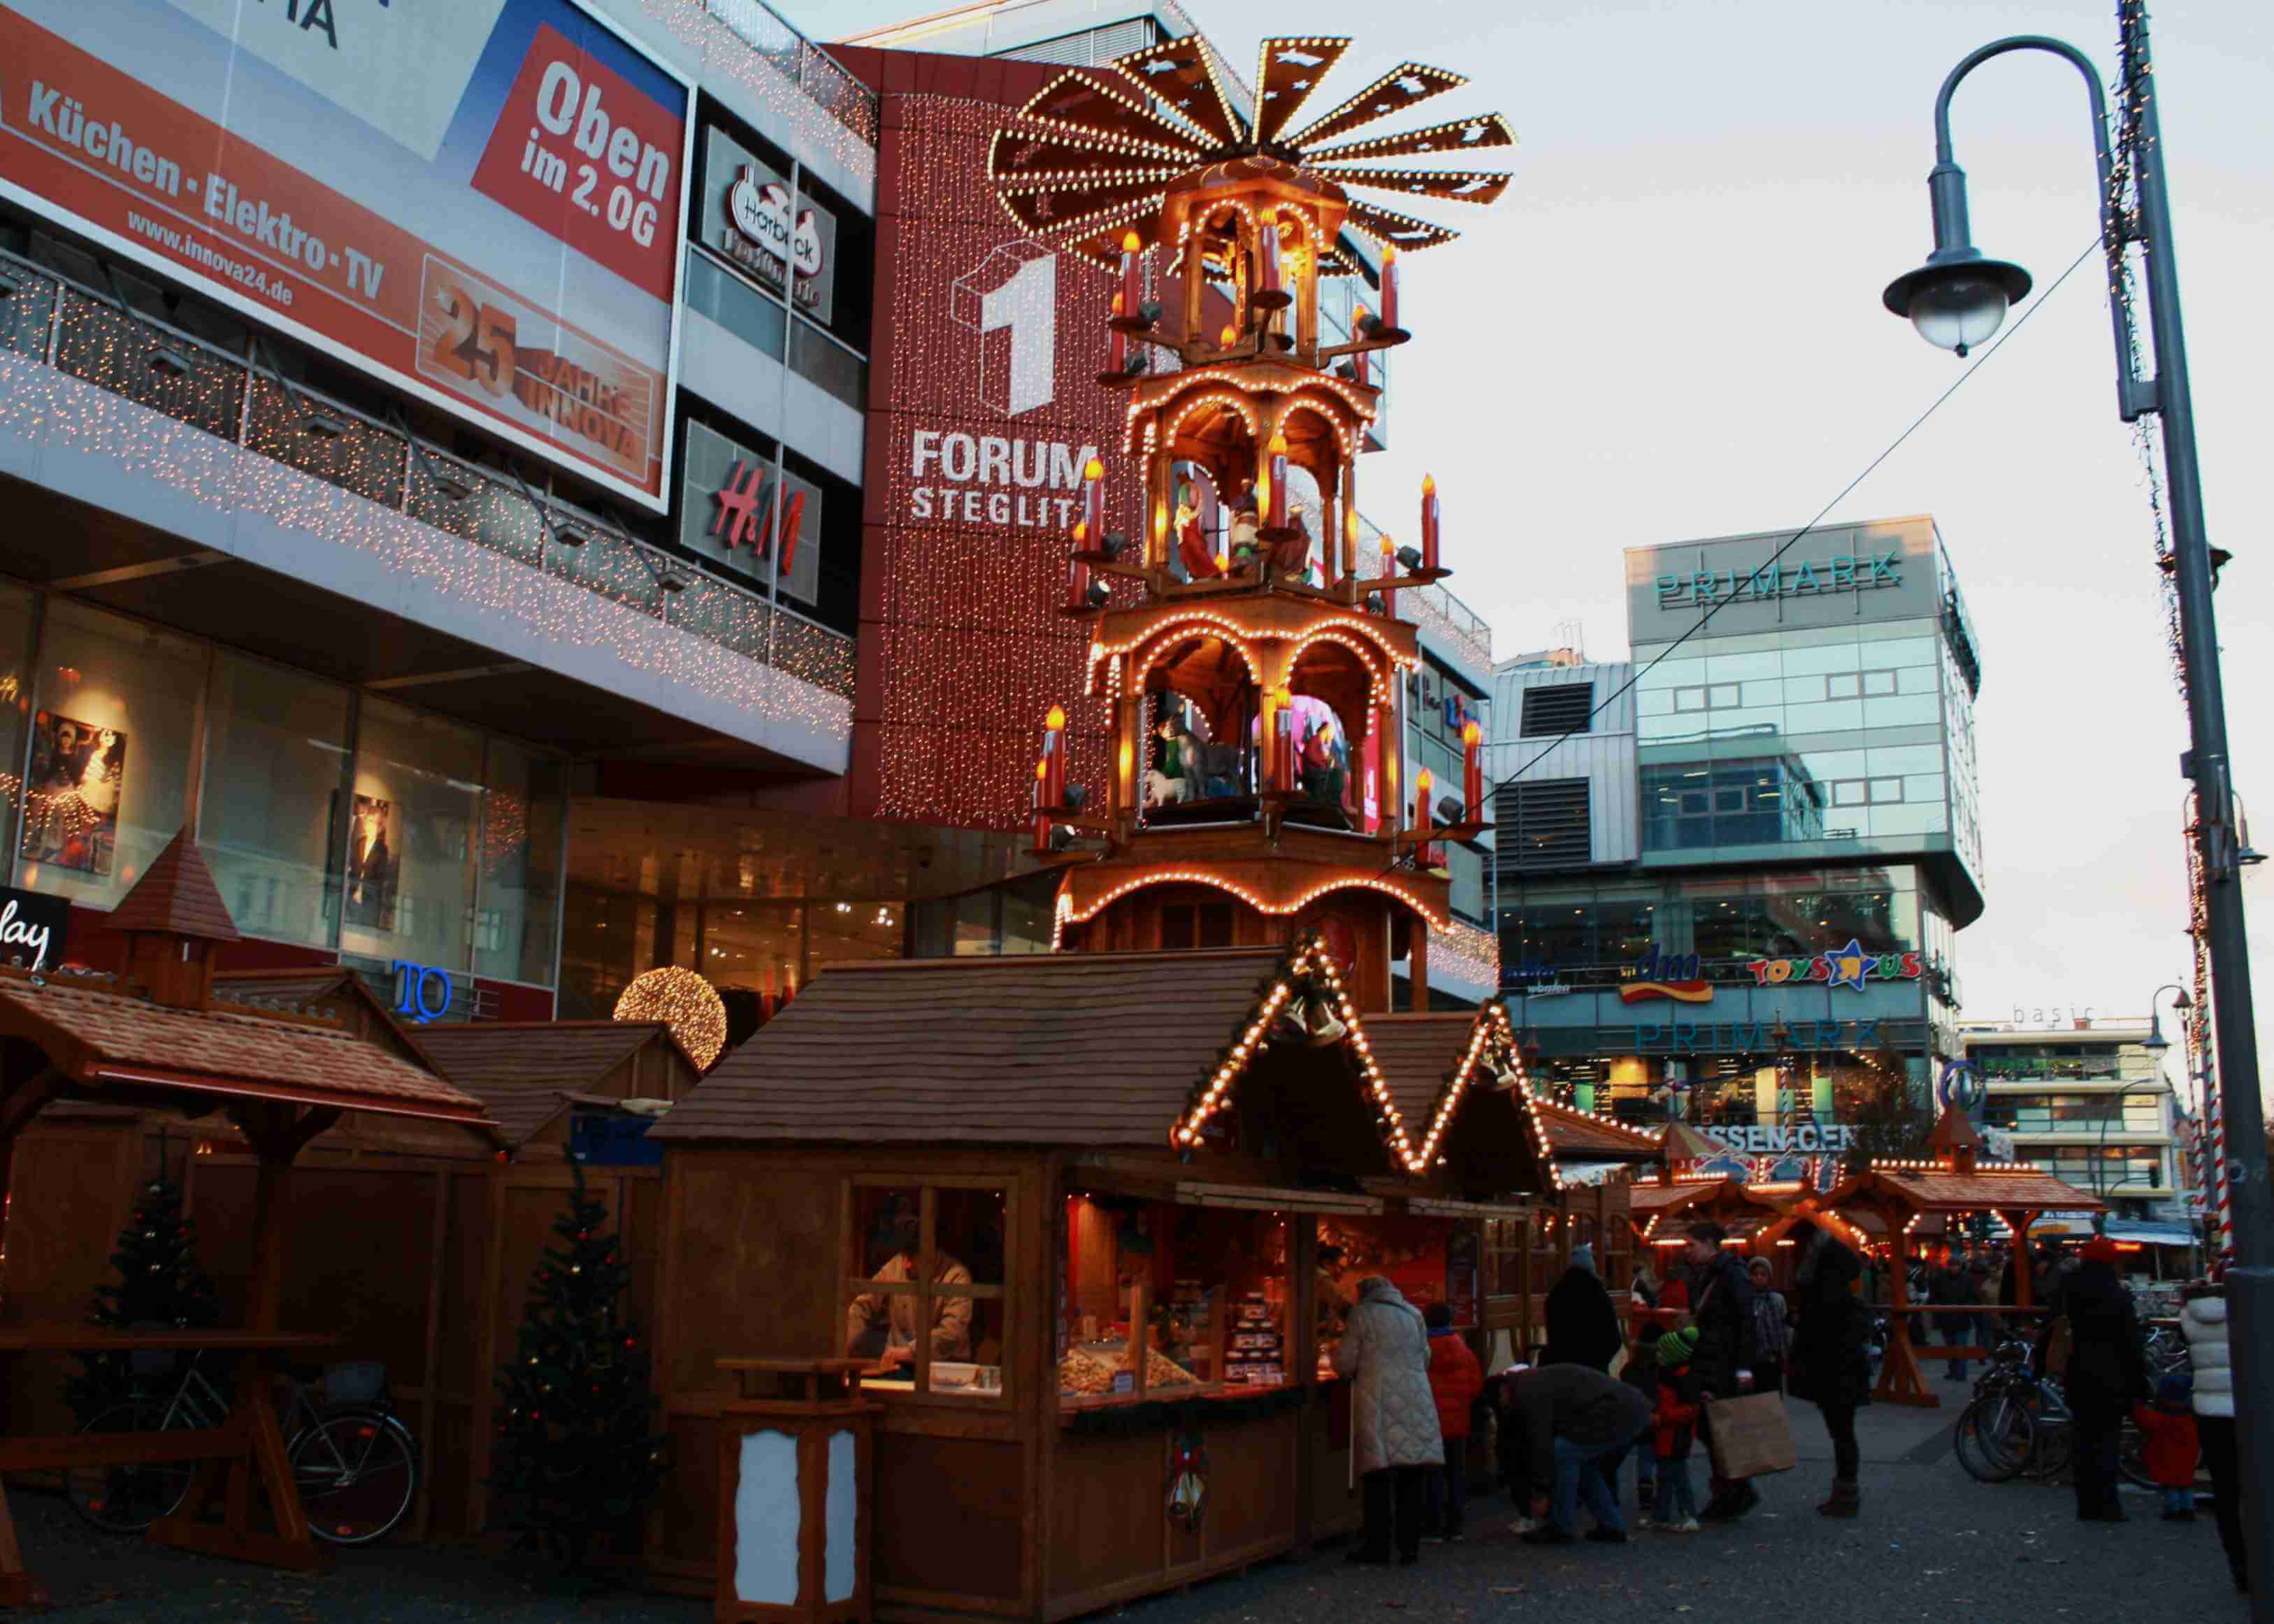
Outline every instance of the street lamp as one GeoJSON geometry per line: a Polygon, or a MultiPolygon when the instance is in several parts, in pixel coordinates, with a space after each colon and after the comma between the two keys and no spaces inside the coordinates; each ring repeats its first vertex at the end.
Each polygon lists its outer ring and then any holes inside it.
{"type": "MultiPolygon", "coordinates": [[[[2155,378],[2139,377],[2127,304],[2110,297],[2118,367],[2120,417],[2129,423],[2151,411],[2161,418],[2190,745],[2180,765],[2196,792],[2194,835],[2204,891],[2204,944],[2210,965],[2235,1259],[2225,1280],[2236,1372],[2237,1431],[2252,1560],[2261,1573],[2274,1558],[2274,1412],[2268,1409],[2274,1367],[2274,1190],[2270,1192],[2240,876],[2246,845],[2239,838],[2212,596],[2212,569],[2202,501],[2156,82],[2152,73],[2145,0],[2119,0],[2126,97],[2131,111],[2136,213],[2127,219],[2119,208],[2101,78],[2090,58],[2065,41],[2035,35],[1998,40],[1965,57],[1942,83],[1934,108],[1936,164],[1930,177],[1936,247],[1924,266],[1888,285],[1883,301],[1931,340],[1954,348],[1983,342],[2028,284],[2016,267],[1979,257],[1967,232],[1965,179],[1954,159],[1947,109],[1959,82],[1984,60],[2017,50],[2045,51],[2077,68],[2087,86],[2101,191],[2102,241],[2114,268],[2129,243],[2142,244],[2155,378]]],[[[2260,1583],[2252,1592],[2253,1624],[2274,1624],[2274,1583],[2260,1583]]]]}
{"type": "Polygon", "coordinates": [[[2165,984],[2151,995],[2150,1009],[2150,1031],[2141,1046],[2160,1067],[2162,1057],[2170,1047],[2169,1041],[2161,1034],[2158,1012],[2161,997],[2165,992],[2175,992],[2178,996],[2172,1006],[2176,1014],[2193,1008],[2193,1000],[2185,989],[2177,984],[2165,984]]]}

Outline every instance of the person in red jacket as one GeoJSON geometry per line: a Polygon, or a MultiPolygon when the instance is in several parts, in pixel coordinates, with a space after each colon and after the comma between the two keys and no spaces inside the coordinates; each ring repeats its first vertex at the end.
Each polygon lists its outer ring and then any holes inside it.
{"type": "Polygon", "coordinates": [[[1690,1365],[1698,1340],[1695,1327],[1686,1327],[1660,1338],[1655,1349],[1658,1382],[1653,1421],[1657,1476],[1654,1524],[1661,1532],[1690,1533],[1699,1530],[1690,1461],[1699,1405],[1690,1365]]]}
{"type": "Polygon", "coordinates": [[[1428,1330],[1430,1358],[1428,1378],[1444,1445],[1444,1461],[1431,1475],[1424,1524],[1427,1538],[1458,1543],[1463,1539],[1467,1476],[1466,1449],[1474,1407],[1483,1390],[1483,1375],[1477,1357],[1452,1327],[1449,1305],[1441,1302],[1427,1304],[1423,1314],[1428,1330]]]}
{"type": "Polygon", "coordinates": [[[2143,1436],[2142,1463],[2160,1489],[2164,1504],[2163,1521],[2195,1521],[2195,1483],[2201,1450],[2199,1433],[2192,1407],[2192,1380],[2186,1372],[2166,1372],[2157,1382],[2155,1403],[2135,1405],[2134,1418],[2143,1436]]]}

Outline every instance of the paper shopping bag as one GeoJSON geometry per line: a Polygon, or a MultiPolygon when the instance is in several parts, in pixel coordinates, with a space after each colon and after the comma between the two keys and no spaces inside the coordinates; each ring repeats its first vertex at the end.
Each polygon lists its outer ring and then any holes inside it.
{"type": "Polygon", "coordinates": [[[1710,1402],[1707,1406],[1708,1442],[1715,1475],[1726,1479],[1739,1480],[1789,1470],[1797,1463],[1782,1396],[1775,1393],[1763,1393],[1710,1402]]]}

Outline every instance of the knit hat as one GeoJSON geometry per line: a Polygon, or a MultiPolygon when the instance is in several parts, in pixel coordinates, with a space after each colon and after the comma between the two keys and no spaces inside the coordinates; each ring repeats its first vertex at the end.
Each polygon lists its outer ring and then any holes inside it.
{"type": "Polygon", "coordinates": [[[2120,1254],[2116,1243],[2104,1236],[2097,1236],[2082,1246],[2080,1255],[2084,1261],[2105,1263],[2112,1266],[2119,1260],[2120,1254]]]}
{"type": "Polygon", "coordinates": [[[2191,1372],[2184,1370],[2174,1370],[2166,1372],[2157,1380],[2155,1396],[2157,1405],[2163,1409],[2175,1410],[2187,1408],[2191,1401],[2194,1382],[2191,1372]]]}
{"type": "Polygon", "coordinates": [[[1596,1268],[1594,1252],[1592,1243],[1584,1243],[1572,1248],[1570,1265],[1593,1273],[1596,1268]]]}
{"type": "Polygon", "coordinates": [[[1699,1339],[1695,1326],[1669,1333],[1660,1339],[1655,1350],[1660,1365],[1669,1368],[1681,1366],[1689,1363],[1699,1339]]]}

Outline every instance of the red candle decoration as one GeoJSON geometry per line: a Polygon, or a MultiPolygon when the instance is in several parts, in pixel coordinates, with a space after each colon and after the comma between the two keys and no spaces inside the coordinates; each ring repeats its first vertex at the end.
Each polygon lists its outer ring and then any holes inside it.
{"type": "Polygon", "coordinates": [[[1424,570],[1434,570],[1439,568],[1439,503],[1434,477],[1426,475],[1422,485],[1421,508],[1421,548],[1424,570]]]}
{"type": "MultiPolygon", "coordinates": [[[[1110,326],[1107,371],[1110,375],[1120,373],[1126,365],[1127,337],[1118,327],[1110,326]]],[[[1111,300],[1111,316],[1117,320],[1126,313],[1123,296],[1118,291],[1111,300]]]]}
{"type": "Polygon", "coordinates": [[[1276,225],[1267,222],[1258,229],[1258,244],[1257,293],[1271,297],[1258,301],[1268,305],[1284,303],[1284,292],[1280,237],[1276,225]]]}
{"type": "Polygon", "coordinates": [[[1066,715],[1062,706],[1053,704],[1045,715],[1042,763],[1045,770],[1043,786],[1043,805],[1054,808],[1062,808],[1065,802],[1066,763],[1065,733],[1066,715]]]}
{"type": "Polygon", "coordinates": [[[1381,277],[1382,326],[1387,329],[1396,330],[1399,325],[1397,250],[1394,244],[1384,244],[1381,277]]]}
{"type": "Polygon", "coordinates": [[[1433,780],[1430,771],[1425,767],[1418,771],[1415,780],[1415,813],[1413,827],[1424,835],[1429,833],[1434,825],[1430,800],[1433,780]]]}
{"type": "Polygon", "coordinates": [[[1275,432],[1269,443],[1267,469],[1269,496],[1269,505],[1262,515],[1272,523],[1284,526],[1291,523],[1286,496],[1288,444],[1284,433],[1275,432]]]}
{"type": "Polygon", "coordinates": [[[1283,793],[1291,793],[1295,784],[1294,717],[1291,690],[1283,688],[1274,691],[1275,710],[1273,721],[1272,787],[1283,793]]]}
{"type": "Polygon", "coordinates": [[[1070,609],[1081,610],[1088,608],[1088,594],[1089,583],[1089,568],[1079,556],[1086,546],[1088,532],[1085,525],[1078,523],[1073,531],[1073,556],[1070,557],[1067,593],[1065,606],[1070,609]]]}
{"type": "Polygon", "coordinates": [[[1134,316],[1142,304],[1141,239],[1134,230],[1130,230],[1122,238],[1119,274],[1120,314],[1134,316]]]}
{"type": "MultiPolygon", "coordinates": [[[[1380,537],[1380,547],[1382,578],[1387,579],[1395,577],[1398,568],[1396,558],[1396,544],[1392,536],[1386,532],[1380,537]]],[[[1385,590],[1381,594],[1382,611],[1385,616],[1395,617],[1396,594],[1395,590],[1385,590]]]]}
{"type": "MultiPolygon", "coordinates": [[[[1351,357],[1355,383],[1370,387],[1370,351],[1360,350],[1354,352],[1351,357]]],[[[1364,338],[1364,326],[1368,313],[1366,306],[1361,304],[1355,307],[1353,314],[1353,327],[1364,338]]]]}
{"type": "Polygon", "coordinates": [[[1093,456],[1084,469],[1083,508],[1083,528],[1090,546],[1099,545],[1104,533],[1104,514],[1103,467],[1101,459],[1093,456]]]}
{"type": "Polygon", "coordinates": [[[1034,855],[1043,856],[1049,855],[1050,819],[1044,810],[1047,800],[1048,760],[1037,760],[1031,823],[1034,855]]]}
{"type": "Polygon", "coordinates": [[[1472,719],[1465,723],[1462,731],[1464,751],[1464,800],[1467,822],[1479,823],[1483,821],[1483,776],[1481,758],[1481,730],[1479,723],[1472,719]]]}

